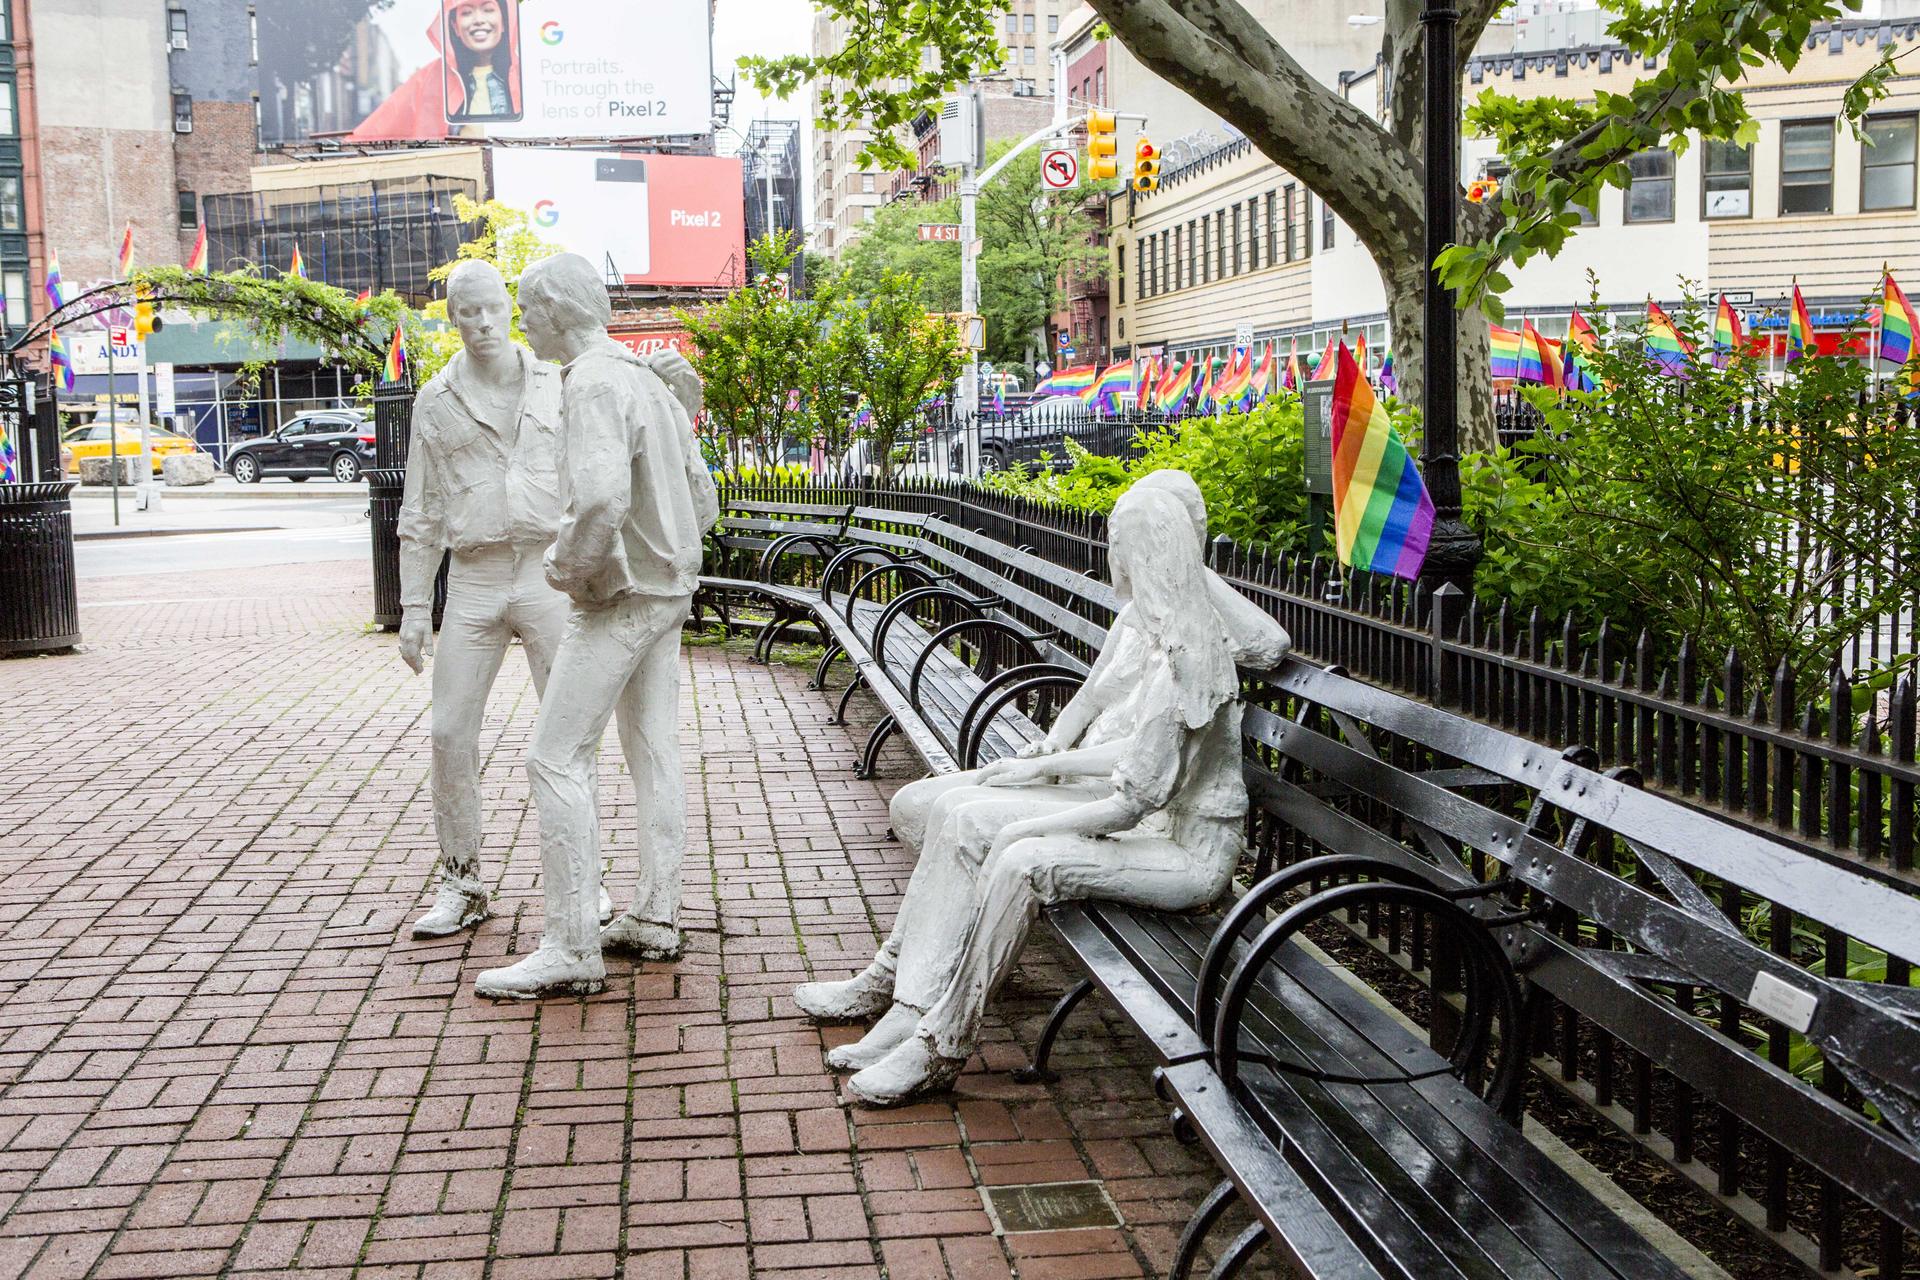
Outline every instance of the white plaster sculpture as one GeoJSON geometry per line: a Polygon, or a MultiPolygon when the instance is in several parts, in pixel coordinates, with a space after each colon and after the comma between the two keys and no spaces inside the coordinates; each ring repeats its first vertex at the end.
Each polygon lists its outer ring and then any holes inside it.
{"type": "Polygon", "coordinates": [[[1184,472],[1160,472],[1141,480],[1117,502],[1110,524],[1112,581],[1123,607],[1084,686],[1062,711],[1046,738],[1025,754],[967,773],[926,779],[901,789],[890,806],[895,832],[920,855],[891,935],[867,970],[844,982],[804,984],[794,994],[801,1011],[824,1021],[884,1014],[863,1040],[829,1053],[830,1065],[855,1071],[846,1091],[867,1106],[889,1106],[948,1087],[971,1052],[984,1007],[1014,965],[1040,906],[1089,897],[1179,911],[1204,906],[1225,892],[1240,851],[1247,796],[1242,774],[1236,663],[1261,670],[1279,663],[1290,643],[1281,627],[1204,566],[1205,511],[1197,488],[1184,472]]]}
{"type": "Polygon", "coordinates": [[[440,854],[440,887],[433,907],[412,926],[415,938],[445,937],[488,918],[489,896],[480,868],[479,740],[486,702],[513,637],[522,640],[537,693],[543,691],[568,615],[568,599],[545,582],[541,562],[561,519],[554,436],[560,420],[561,373],[510,340],[511,300],[498,270],[483,261],[460,264],[448,279],[449,315],[463,339],[463,349],[416,396],[403,504],[399,517],[402,618],[398,650],[416,674],[434,652],[432,609],[434,583],[444,554],[451,551],[448,596],[433,673],[431,781],[440,854]]]}
{"type": "Polygon", "coordinates": [[[572,609],[535,727],[527,766],[539,815],[546,928],[538,950],[513,965],[481,974],[475,988],[482,996],[524,998],[596,991],[604,987],[603,947],[661,960],[679,956],[680,866],[685,842],[685,801],[678,736],[679,630],[688,616],[702,556],[702,536],[718,516],[718,496],[693,440],[691,414],[698,409],[698,382],[681,357],[645,362],[606,336],[612,306],[599,273],[583,256],[565,253],[530,266],[519,283],[523,325],[537,355],[562,362],[564,413],[558,448],[562,519],[545,564],[546,581],[572,598],[572,609]],[[601,875],[594,779],[599,746],[609,720],[615,718],[637,797],[640,839],[638,889],[632,906],[600,931],[594,909],[601,875]]]}

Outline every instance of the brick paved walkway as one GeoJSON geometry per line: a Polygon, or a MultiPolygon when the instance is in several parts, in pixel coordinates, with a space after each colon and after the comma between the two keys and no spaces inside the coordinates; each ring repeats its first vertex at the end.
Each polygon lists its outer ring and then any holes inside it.
{"type": "MultiPolygon", "coordinates": [[[[469,939],[415,944],[402,931],[426,900],[433,844],[428,793],[427,682],[404,671],[388,638],[363,631],[371,612],[366,565],[346,562],[250,572],[91,580],[83,590],[88,653],[0,665],[0,1212],[0,1275],[130,1277],[278,1275],[725,1280],[748,1277],[1045,1278],[1159,1276],[1183,1220],[1211,1180],[1205,1159],[1173,1142],[1132,1039],[1098,1007],[1077,1015],[1061,1045],[1059,1085],[1022,1087],[1008,1077],[1068,974],[1044,945],[1023,964],[953,1100],[885,1114],[843,1110],[821,1059],[823,1034],[797,1017],[786,993],[807,976],[840,976],[866,960],[895,907],[910,864],[887,834],[884,797],[903,780],[857,783],[849,773],[860,732],[826,724],[828,705],[796,667],[755,667],[734,647],[689,647],[684,711],[692,834],[685,885],[689,954],[678,966],[613,964],[604,996],[531,1008],[477,1001],[470,980],[538,932],[538,853],[520,765],[535,705],[517,652],[501,676],[484,739],[488,871],[498,876],[500,915],[469,939]],[[1099,1179],[1123,1227],[996,1234],[981,1188],[1099,1179]]],[[[612,756],[603,761],[609,848],[632,847],[631,796],[612,756]]],[[[615,861],[615,898],[631,889],[615,861]]]]}

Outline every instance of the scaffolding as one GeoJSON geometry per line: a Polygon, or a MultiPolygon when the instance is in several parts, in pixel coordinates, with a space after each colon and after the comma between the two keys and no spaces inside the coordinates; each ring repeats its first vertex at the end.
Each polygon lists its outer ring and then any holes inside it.
{"type": "Polygon", "coordinates": [[[458,221],[453,200],[455,193],[478,199],[478,185],[470,179],[428,175],[286,190],[206,196],[203,207],[212,266],[218,271],[251,262],[285,270],[297,245],[310,277],[351,292],[392,290],[413,306],[420,307],[437,295],[427,275],[433,267],[455,259],[459,245],[478,229],[458,221]]]}
{"type": "Polygon", "coordinates": [[[800,124],[797,120],[757,120],[748,125],[740,153],[743,161],[745,216],[749,244],[767,234],[769,230],[797,231],[796,217],[799,206],[801,181],[800,124]]]}

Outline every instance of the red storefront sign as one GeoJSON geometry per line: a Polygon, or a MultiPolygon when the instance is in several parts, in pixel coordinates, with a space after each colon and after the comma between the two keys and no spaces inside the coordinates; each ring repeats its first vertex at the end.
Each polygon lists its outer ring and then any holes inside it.
{"type": "Polygon", "coordinates": [[[668,331],[621,329],[616,328],[609,331],[609,336],[639,355],[648,356],[672,350],[691,358],[695,352],[690,336],[685,331],[675,330],[668,331]]]}

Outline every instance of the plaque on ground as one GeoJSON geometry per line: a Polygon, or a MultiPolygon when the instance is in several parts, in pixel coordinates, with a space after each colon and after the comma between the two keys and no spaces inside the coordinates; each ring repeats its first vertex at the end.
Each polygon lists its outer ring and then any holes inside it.
{"type": "Polygon", "coordinates": [[[1119,1215],[1096,1181],[1058,1183],[986,1188],[985,1192],[990,1211],[1005,1234],[1076,1229],[1112,1227],[1122,1224],[1119,1215]]]}

